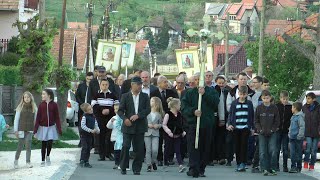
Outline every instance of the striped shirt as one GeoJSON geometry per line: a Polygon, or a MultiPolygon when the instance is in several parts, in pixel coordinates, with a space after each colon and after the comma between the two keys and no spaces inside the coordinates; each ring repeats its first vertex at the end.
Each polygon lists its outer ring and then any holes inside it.
{"type": "Polygon", "coordinates": [[[238,129],[241,129],[248,128],[248,116],[249,112],[248,109],[248,104],[246,103],[242,103],[238,102],[240,103],[236,104],[236,109],[235,113],[236,121],[236,127],[234,128],[238,129]]]}
{"type": "Polygon", "coordinates": [[[102,119],[106,120],[104,122],[104,123],[108,123],[106,122],[115,115],[114,108],[114,104],[119,103],[118,99],[114,93],[112,93],[109,89],[107,92],[103,92],[99,90],[98,93],[96,93],[91,102],[91,104],[93,108],[94,114],[98,121],[102,119]],[[108,109],[109,110],[109,114],[107,115],[102,114],[102,113],[104,109],[108,109]]]}
{"type": "Polygon", "coordinates": [[[100,130],[97,122],[95,119],[95,124],[93,129],[92,129],[88,127],[87,126],[87,120],[85,114],[82,118],[81,123],[81,128],[85,131],[89,133],[93,133],[91,132],[95,129],[99,130],[97,131],[100,132],[100,130]]]}

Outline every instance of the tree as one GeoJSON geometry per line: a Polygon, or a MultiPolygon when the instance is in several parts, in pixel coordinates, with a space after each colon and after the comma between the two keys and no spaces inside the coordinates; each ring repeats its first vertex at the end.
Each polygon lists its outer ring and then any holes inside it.
{"type": "Polygon", "coordinates": [[[151,54],[157,53],[156,52],[156,48],[157,50],[155,39],[152,32],[149,28],[146,28],[145,31],[146,31],[144,37],[145,40],[149,40],[149,42],[148,42],[150,50],[151,50],[151,54]]]}
{"type": "Polygon", "coordinates": [[[158,36],[159,38],[157,42],[157,48],[160,52],[166,50],[168,48],[169,42],[169,30],[170,30],[168,22],[167,22],[165,18],[163,21],[163,27],[162,27],[158,36]]]}
{"type": "Polygon", "coordinates": [[[51,28],[51,24],[46,20],[38,25],[39,17],[38,15],[25,22],[18,21],[12,25],[17,26],[17,27],[20,34],[20,38],[18,43],[19,51],[21,55],[21,59],[19,60],[19,64],[23,85],[24,88],[36,94],[40,92],[48,83],[48,77],[52,71],[53,63],[53,58],[50,52],[53,43],[53,39],[57,31],[53,28],[51,28]]]}
{"type": "MultiPolygon", "coordinates": [[[[280,90],[286,90],[290,92],[293,101],[295,101],[301,94],[304,90],[308,88],[312,81],[313,68],[313,64],[306,58],[300,53],[296,51],[294,47],[291,46],[286,43],[281,43],[275,38],[266,38],[264,42],[264,55],[263,70],[265,77],[271,81],[271,91],[274,96],[278,97],[280,90]]],[[[248,58],[253,61],[253,67],[256,72],[258,65],[258,48],[259,50],[258,42],[253,42],[245,45],[246,53],[248,58]]]]}
{"type": "Polygon", "coordinates": [[[289,45],[293,47],[307,58],[312,62],[314,66],[313,85],[313,89],[319,90],[320,88],[320,16],[318,13],[317,18],[317,26],[315,27],[307,25],[302,25],[302,28],[305,28],[308,32],[308,33],[312,38],[311,42],[316,48],[315,50],[305,46],[305,45],[297,41],[285,33],[281,36],[289,45]]]}

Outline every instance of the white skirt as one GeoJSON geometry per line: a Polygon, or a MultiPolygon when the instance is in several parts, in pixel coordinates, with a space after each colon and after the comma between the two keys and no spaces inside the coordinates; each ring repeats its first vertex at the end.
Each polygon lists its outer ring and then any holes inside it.
{"type": "Polygon", "coordinates": [[[52,125],[54,126],[48,126],[50,127],[44,126],[39,126],[39,128],[36,134],[36,138],[41,141],[56,140],[58,140],[58,135],[56,125],[52,125]]]}

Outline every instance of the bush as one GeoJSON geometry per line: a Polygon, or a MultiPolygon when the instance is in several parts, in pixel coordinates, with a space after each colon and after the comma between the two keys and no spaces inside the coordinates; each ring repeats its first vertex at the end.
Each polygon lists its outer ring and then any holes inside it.
{"type": "Polygon", "coordinates": [[[0,84],[7,85],[12,85],[16,84],[17,85],[21,85],[21,77],[19,69],[19,67],[15,66],[4,66],[0,65],[0,84]]]}
{"type": "Polygon", "coordinates": [[[10,52],[7,52],[2,55],[0,55],[0,65],[7,66],[17,66],[19,61],[19,57],[20,58],[18,54],[10,52]]]}

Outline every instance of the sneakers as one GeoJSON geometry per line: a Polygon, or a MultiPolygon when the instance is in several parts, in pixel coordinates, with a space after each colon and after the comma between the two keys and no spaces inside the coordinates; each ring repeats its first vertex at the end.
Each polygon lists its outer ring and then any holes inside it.
{"type": "Polygon", "coordinates": [[[186,168],[182,165],[180,165],[179,168],[179,173],[183,173],[184,172],[186,168]]]}
{"type": "Polygon", "coordinates": [[[51,165],[50,157],[48,155],[46,158],[46,165],[49,166],[51,165]]]}
{"type": "Polygon", "coordinates": [[[308,162],[304,162],[304,169],[308,169],[308,162]]]}
{"type": "Polygon", "coordinates": [[[269,174],[270,173],[266,170],[264,170],[263,173],[264,176],[268,176],[269,174]]]}
{"type": "Polygon", "coordinates": [[[253,167],[251,171],[253,173],[260,173],[259,167],[253,167]]]}
{"type": "Polygon", "coordinates": [[[223,159],[219,161],[219,164],[222,165],[226,164],[226,163],[225,159],[223,159]]]}
{"type": "Polygon", "coordinates": [[[14,168],[17,169],[19,168],[18,164],[18,160],[15,160],[14,163],[14,168]]]}
{"type": "Polygon", "coordinates": [[[45,161],[42,161],[40,165],[42,167],[46,166],[45,165],[45,161]]]}
{"type": "Polygon", "coordinates": [[[157,170],[157,166],[156,163],[152,163],[152,166],[153,170],[157,171],[155,170],[157,170]]]}
{"type": "Polygon", "coordinates": [[[148,165],[147,170],[147,172],[151,172],[152,170],[152,166],[150,165],[148,165]]]}
{"type": "Polygon", "coordinates": [[[26,164],[27,169],[28,168],[32,168],[34,166],[29,162],[27,163],[26,164]]]}
{"type": "Polygon", "coordinates": [[[126,171],[130,171],[130,168],[126,168],[126,171]]]}
{"type": "Polygon", "coordinates": [[[79,163],[80,167],[84,167],[85,163],[85,161],[84,160],[80,160],[80,165],[79,163]]]}
{"type": "Polygon", "coordinates": [[[243,164],[242,162],[238,167],[236,171],[239,172],[245,172],[246,171],[245,166],[244,162],[243,164]]]}
{"type": "Polygon", "coordinates": [[[114,165],[113,169],[118,169],[120,167],[118,165],[114,165]]]}
{"type": "Polygon", "coordinates": [[[290,173],[298,173],[298,172],[297,168],[293,167],[292,167],[289,172],[290,173]]]}
{"type": "Polygon", "coordinates": [[[314,170],[314,165],[309,165],[309,170],[311,170],[309,171],[314,170]]]}
{"type": "Polygon", "coordinates": [[[86,162],[84,165],[85,168],[92,168],[92,165],[89,164],[89,162],[86,162]]]}
{"type": "Polygon", "coordinates": [[[277,175],[276,170],[271,170],[270,173],[270,175],[274,176],[277,175]]]}

